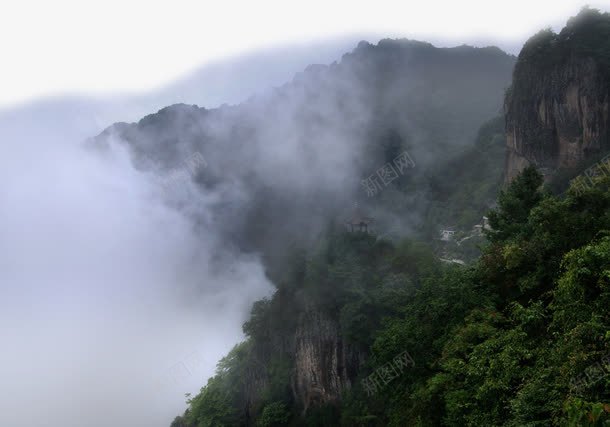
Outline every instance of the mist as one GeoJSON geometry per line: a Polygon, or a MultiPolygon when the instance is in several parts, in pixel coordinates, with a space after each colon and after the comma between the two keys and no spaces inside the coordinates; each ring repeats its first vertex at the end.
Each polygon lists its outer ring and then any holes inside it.
{"type": "Polygon", "coordinates": [[[54,426],[164,425],[182,407],[184,393],[196,391],[213,371],[214,363],[235,343],[251,302],[269,292],[270,287],[256,258],[236,258],[220,266],[210,260],[218,251],[214,231],[195,226],[183,213],[168,207],[151,177],[134,170],[124,148],[118,144],[102,156],[72,141],[40,135],[3,149],[1,170],[0,273],[3,348],[1,366],[3,382],[3,395],[0,424],[54,426]],[[188,376],[167,371],[191,358],[188,376]]]}
{"type": "MultiPolygon", "coordinates": [[[[243,338],[241,329],[253,302],[272,293],[270,279],[291,246],[311,243],[332,218],[342,221],[357,201],[367,201],[384,230],[397,229],[403,236],[422,215],[415,209],[408,215],[397,216],[383,199],[367,200],[360,180],[387,162],[385,144],[394,131],[400,150],[409,149],[419,168],[432,163],[436,152],[465,146],[482,120],[494,115],[514,59],[495,49],[456,48],[457,55],[493,57],[499,70],[488,80],[437,63],[445,52],[423,42],[382,40],[377,46],[364,42],[340,60],[338,50],[298,50],[279,72],[280,58],[268,63],[269,73],[256,60],[251,67],[260,71],[245,84],[219,66],[214,90],[205,92],[206,81],[186,80],[150,96],[96,100],[58,98],[0,114],[0,320],[3,352],[0,356],[3,401],[0,405],[0,426],[165,426],[185,408],[185,393],[196,393],[213,373],[216,362],[243,338]],[[428,144],[430,124],[424,120],[433,107],[460,103],[476,81],[482,101],[456,120],[438,114],[440,126],[448,133],[428,144]],[[162,109],[132,124],[118,124],[89,140],[116,120],[134,120],[169,101],[197,102],[213,107],[223,102],[234,102],[240,93],[245,101],[238,105],[207,108],[181,104],[162,109]],[[428,87],[444,87],[427,103],[428,87]],[[306,66],[302,62],[330,64],[306,66]]],[[[229,69],[247,71],[231,62],[229,69]]],[[[403,202],[421,206],[416,198],[403,202]]]]}
{"type": "Polygon", "coordinates": [[[172,171],[194,153],[202,153],[209,166],[192,177],[203,192],[212,191],[219,197],[211,204],[209,219],[226,241],[245,252],[260,251],[268,258],[274,258],[265,267],[281,267],[287,247],[309,244],[331,220],[342,225],[357,202],[369,209],[385,233],[394,228],[399,238],[412,231],[425,215],[427,194],[425,173],[449,153],[456,153],[472,144],[480,123],[498,115],[504,88],[509,84],[514,58],[495,47],[479,48],[470,47],[439,48],[428,43],[402,39],[383,39],[375,45],[364,41],[331,64],[311,64],[283,85],[262,91],[241,104],[211,108],[180,104],[166,107],[131,124],[123,123],[106,130],[94,140],[96,144],[105,145],[107,137],[118,137],[126,141],[135,164],[143,171],[172,171]],[[423,177],[419,190],[406,195],[389,186],[379,198],[367,197],[361,181],[407,150],[419,166],[402,179],[401,185],[412,185],[416,177],[423,177]],[[401,198],[400,206],[409,206],[408,214],[394,202],[401,198]]]}
{"type": "MultiPolygon", "coordinates": [[[[170,182],[155,172],[136,170],[125,142],[113,139],[103,152],[84,141],[117,120],[133,120],[154,109],[179,100],[208,103],[233,102],[251,95],[257,89],[280,83],[313,60],[330,60],[341,52],[346,41],[268,50],[199,70],[171,86],[147,95],[93,99],[78,97],[50,99],[0,112],[0,326],[3,350],[0,354],[0,395],[0,426],[166,426],[185,407],[185,393],[196,393],[213,373],[217,361],[242,338],[241,324],[247,318],[252,302],[272,292],[257,253],[244,255],[222,241],[212,223],[205,221],[207,211],[219,196],[211,191],[203,192],[194,184],[190,173],[170,182]],[[257,70],[241,81],[228,73],[227,69],[257,70]],[[212,79],[215,85],[207,86],[202,82],[212,79]]],[[[231,198],[237,198],[236,189],[231,190],[231,198]]]]}

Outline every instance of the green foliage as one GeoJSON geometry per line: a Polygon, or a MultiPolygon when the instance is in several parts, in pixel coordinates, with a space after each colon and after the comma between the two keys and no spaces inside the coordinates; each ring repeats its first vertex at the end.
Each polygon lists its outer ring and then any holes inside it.
{"type": "Polygon", "coordinates": [[[606,426],[610,425],[610,404],[607,404],[588,402],[578,398],[573,398],[568,400],[564,406],[565,411],[567,414],[567,424],[577,426],[606,426]]]}
{"type": "Polygon", "coordinates": [[[610,402],[610,380],[591,368],[609,353],[610,321],[608,313],[610,238],[603,235],[610,227],[610,194],[597,188],[561,199],[543,194],[539,174],[527,169],[500,197],[498,208],[492,216],[495,226],[492,245],[486,249],[479,263],[470,268],[449,270],[442,279],[426,281],[406,305],[403,316],[389,318],[378,333],[372,348],[372,366],[379,366],[406,348],[419,364],[398,380],[396,386],[381,392],[380,402],[361,396],[347,401],[346,413],[354,419],[365,419],[373,425],[506,425],[513,426],[580,425],[602,425],[607,414],[599,410],[610,402]],[[575,396],[571,385],[576,377],[591,377],[588,371],[595,371],[600,378],[597,382],[586,381],[575,396]],[[586,404],[575,404],[581,398],[586,404]]]}
{"type": "Polygon", "coordinates": [[[560,42],[566,46],[565,48],[576,54],[585,57],[592,57],[598,59],[602,66],[602,70],[605,70],[606,76],[610,77],[610,73],[608,70],[610,67],[610,13],[602,13],[598,10],[587,7],[584,7],[578,15],[570,19],[565,27],[561,32],[559,36],[560,42]]]}
{"type": "Polygon", "coordinates": [[[270,331],[269,324],[271,320],[269,316],[271,301],[268,299],[264,299],[255,302],[252,307],[249,320],[244,324],[242,328],[245,334],[256,339],[265,339],[270,331]]]}
{"type": "Polygon", "coordinates": [[[473,145],[444,162],[439,160],[439,164],[430,173],[424,186],[429,187],[429,197],[431,201],[423,228],[426,238],[436,238],[440,227],[447,226],[454,226],[463,230],[468,230],[474,225],[480,222],[491,204],[496,198],[502,182],[503,174],[502,166],[505,153],[504,118],[498,116],[482,125],[473,145]]]}
{"type": "Polygon", "coordinates": [[[206,386],[202,388],[199,394],[187,400],[189,407],[183,417],[183,421],[187,427],[219,427],[240,425],[244,419],[244,415],[241,410],[244,397],[244,393],[242,380],[250,363],[251,346],[248,341],[237,345],[218,363],[215,376],[209,379],[206,386]]]}
{"type": "Polygon", "coordinates": [[[577,16],[571,18],[559,34],[555,34],[551,29],[546,29],[536,34],[527,41],[521,50],[517,67],[526,64],[530,66],[535,65],[542,73],[547,70],[575,57],[594,58],[599,62],[601,70],[609,77],[610,57],[610,15],[588,7],[584,7],[577,16]]]}
{"type": "Polygon", "coordinates": [[[190,407],[185,415],[185,419],[189,426],[204,427],[222,427],[235,425],[239,423],[239,413],[232,404],[233,396],[222,376],[216,376],[208,380],[207,384],[196,397],[187,401],[190,407]]]}
{"type": "MultiPolygon", "coordinates": [[[[501,285],[493,287],[503,296],[499,301],[501,309],[488,312],[476,310],[466,317],[462,326],[455,330],[450,341],[445,345],[440,363],[442,370],[427,382],[434,392],[442,394],[446,412],[443,425],[527,425],[570,424],[566,419],[564,400],[570,398],[568,393],[571,376],[584,373],[587,363],[599,360],[608,346],[600,341],[610,326],[608,322],[609,301],[604,293],[610,250],[606,237],[591,247],[585,244],[608,226],[608,194],[600,194],[594,190],[580,197],[561,200],[536,194],[539,181],[532,172],[526,172],[502,195],[494,220],[499,229],[495,231],[496,245],[488,250],[479,266],[478,279],[489,280],[490,269],[495,271],[494,280],[523,284],[520,292],[506,293],[501,285]],[[581,359],[579,368],[575,369],[574,363],[581,359]]],[[[608,400],[608,387],[597,383],[597,395],[586,396],[600,403],[608,400]]]]}
{"type": "Polygon", "coordinates": [[[540,175],[534,169],[527,169],[499,195],[498,206],[489,216],[494,230],[488,234],[491,241],[478,262],[466,267],[443,267],[428,245],[408,239],[394,245],[364,233],[343,233],[331,229],[309,253],[293,258],[299,272],[270,298],[257,302],[243,328],[250,340],[237,346],[218,366],[217,373],[193,400],[183,417],[174,421],[176,427],[239,425],[245,423],[245,407],[258,425],[373,426],[500,425],[511,426],[584,425],[599,426],[609,424],[610,377],[604,364],[610,351],[610,192],[605,184],[577,193],[570,191],[561,199],[544,192],[540,175]],[[295,312],[302,310],[303,299],[338,322],[344,342],[369,356],[338,405],[313,405],[304,416],[292,396],[291,385],[294,360],[284,344],[293,338],[295,312]],[[358,381],[406,350],[417,363],[372,396],[367,395],[358,381]],[[245,377],[264,378],[257,402],[249,402],[245,377]]]}
{"type": "Polygon", "coordinates": [[[511,238],[517,238],[521,235],[526,235],[530,233],[527,227],[527,222],[531,209],[535,207],[542,199],[542,195],[540,189],[544,178],[537,172],[536,167],[530,166],[523,171],[510,185],[508,190],[500,192],[498,199],[498,209],[489,213],[489,222],[492,230],[488,235],[492,242],[505,242],[511,238]]]}
{"type": "Polygon", "coordinates": [[[393,244],[365,233],[344,233],[331,226],[310,252],[296,251],[282,284],[271,298],[256,302],[243,329],[248,338],[219,363],[217,373],[197,396],[189,400],[189,409],[173,422],[175,427],[238,425],[246,423],[246,410],[258,425],[373,426],[499,425],[512,426],[583,425],[607,425],[610,400],[610,377],[603,362],[610,353],[610,194],[608,183],[602,179],[596,185],[580,193],[570,190],[561,198],[548,194],[542,185],[542,176],[529,167],[499,194],[497,208],[488,215],[493,230],[488,233],[490,242],[478,261],[467,267],[446,267],[439,263],[430,246],[408,239],[393,244]],[[290,388],[295,364],[290,349],[297,318],[305,303],[339,323],[342,340],[368,358],[352,380],[353,387],[345,392],[341,405],[313,405],[303,416],[290,388]],[[417,363],[373,396],[367,396],[358,381],[406,350],[417,363]],[[252,402],[252,391],[246,387],[250,378],[257,378],[261,386],[252,402]]]}
{"type": "Polygon", "coordinates": [[[188,425],[185,420],[184,417],[180,416],[177,416],[170,425],[170,427],[188,427],[188,425]]]}
{"type": "Polygon", "coordinates": [[[321,405],[321,406],[309,409],[305,416],[304,421],[304,425],[308,427],[331,426],[335,426],[339,425],[340,421],[340,415],[339,408],[336,406],[331,404],[321,405]]]}
{"type": "Polygon", "coordinates": [[[556,66],[558,62],[562,59],[560,52],[556,49],[558,36],[551,28],[547,28],[540,31],[527,40],[520,52],[519,59],[521,64],[526,63],[529,65],[533,61],[539,67],[542,72],[546,71],[550,68],[556,66]]]}
{"type": "MultiPolygon", "coordinates": [[[[285,263],[272,274],[278,288],[272,297],[254,303],[249,320],[242,326],[248,340],[232,349],[200,393],[188,401],[189,409],[172,423],[172,427],[252,425],[359,426],[600,426],[610,426],[610,379],[608,361],[610,346],[610,179],[599,178],[593,187],[577,193],[572,187],[561,198],[551,195],[534,167],[527,168],[509,185],[500,192],[505,141],[503,118],[498,117],[482,125],[474,145],[441,161],[435,172],[397,179],[378,199],[380,207],[398,206],[406,213],[407,195],[425,192],[430,201],[420,238],[389,242],[366,233],[346,233],[331,224],[310,249],[292,247],[283,258],[285,263]],[[294,340],[298,320],[313,310],[338,325],[340,343],[359,359],[355,366],[346,367],[351,385],[337,402],[311,404],[305,413],[294,393],[294,340]],[[480,257],[466,267],[450,267],[439,262],[432,246],[440,225],[456,225],[463,231],[479,222],[497,196],[497,207],[488,214],[491,227],[480,257]],[[359,381],[407,350],[416,363],[370,397],[359,381]]],[[[586,8],[558,35],[546,29],[526,42],[517,67],[552,67],[570,55],[594,55],[610,67],[610,16],[586,8]]],[[[374,161],[390,161],[409,144],[405,135],[383,125],[373,136],[381,148],[374,161]]],[[[452,248],[475,259],[478,250],[475,238],[452,248]]],[[[514,89],[505,95],[515,104],[514,89]]]]}
{"type": "Polygon", "coordinates": [[[291,415],[288,409],[286,404],[282,402],[274,402],[265,406],[262,412],[260,417],[257,422],[257,427],[279,427],[286,426],[289,420],[291,415]]]}
{"type": "Polygon", "coordinates": [[[272,355],[266,364],[267,385],[263,391],[262,389],[261,397],[263,401],[270,402],[281,399],[291,402],[290,396],[291,392],[290,386],[291,382],[291,375],[293,367],[293,362],[289,357],[278,355],[272,355]]]}

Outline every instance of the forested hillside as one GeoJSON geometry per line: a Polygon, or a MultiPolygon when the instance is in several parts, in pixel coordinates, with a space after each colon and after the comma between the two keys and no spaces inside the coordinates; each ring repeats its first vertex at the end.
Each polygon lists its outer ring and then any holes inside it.
{"type": "MultiPolygon", "coordinates": [[[[606,177],[585,192],[558,198],[543,190],[541,175],[529,167],[500,195],[498,208],[489,216],[493,230],[488,233],[489,243],[480,259],[469,267],[446,267],[437,261],[427,245],[406,239],[395,245],[365,233],[348,233],[331,228],[321,237],[317,249],[309,254],[296,254],[287,268],[287,276],[271,299],[258,302],[243,329],[248,338],[219,363],[217,374],[197,396],[192,396],[187,414],[175,420],[173,426],[239,425],[255,422],[259,425],[329,425],[361,426],[448,425],[605,425],[610,419],[610,315],[610,182],[606,177]],[[303,359],[289,347],[304,325],[296,314],[308,311],[308,307],[339,323],[343,354],[318,355],[327,359],[328,375],[332,373],[334,356],[341,358],[350,387],[331,399],[327,394],[332,378],[319,378],[320,389],[313,388],[305,399],[296,393],[293,376],[303,359]],[[407,350],[414,364],[386,375],[379,370],[407,350]],[[245,418],[249,408],[256,420],[245,418]],[[372,387],[370,373],[376,376],[372,387]]],[[[323,341],[317,344],[321,350],[333,348],[323,341]]]]}
{"type": "MultiPolygon", "coordinates": [[[[378,204],[400,205],[402,198],[426,187],[426,214],[417,231],[405,237],[346,230],[340,217],[330,217],[310,246],[292,245],[273,279],[277,289],[271,298],[257,302],[243,328],[246,338],[219,363],[217,373],[196,396],[188,396],[188,410],[173,421],[172,427],[252,425],[263,426],[483,426],[610,425],[610,164],[602,163],[586,188],[573,186],[558,197],[534,166],[520,166],[521,172],[498,194],[504,171],[504,145],[514,143],[505,139],[503,116],[483,124],[474,143],[436,160],[438,166],[408,180],[398,180],[393,190],[385,190],[378,204]],[[437,241],[439,224],[453,224],[464,235],[488,211],[488,223],[472,248],[437,241]],[[441,261],[443,250],[472,261],[463,266],[441,261]]],[[[610,24],[610,16],[585,8],[561,34],[560,38],[597,43],[610,24]]],[[[523,74],[517,69],[518,85],[507,93],[509,125],[515,117],[518,97],[523,74]]],[[[586,52],[590,59],[604,63],[609,48],[605,42],[586,52]]],[[[531,67],[531,52],[542,36],[535,36],[520,57],[521,67],[531,67]]],[[[555,153],[553,148],[538,146],[539,153],[555,153]]],[[[557,68],[565,63],[555,58],[557,68]]],[[[598,110],[587,114],[609,114],[598,110]]],[[[508,127],[509,139],[515,137],[508,127]]]]}

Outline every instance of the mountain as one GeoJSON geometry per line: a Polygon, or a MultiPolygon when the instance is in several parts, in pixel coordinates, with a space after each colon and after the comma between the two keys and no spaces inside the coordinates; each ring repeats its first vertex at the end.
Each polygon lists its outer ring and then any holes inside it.
{"type": "MultiPolygon", "coordinates": [[[[420,203],[428,215],[447,208],[442,220],[457,219],[469,193],[481,209],[484,198],[497,192],[497,201],[489,213],[481,256],[464,267],[440,262],[429,234],[404,232],[398,239],[389,239],[329,221],[308,247],[289,246],[279,275],[273,277],[277,292],[253,305],[250,318],[242,327],[247,338],[219,362],[216,374],[196,396],[188,396],[188,409],[174,420],[171,427],[218,425],[321,426],[607,425],[610,420],[610,314],[610,239],[610,173],[598,174],[589,189],[572,187],[560,196],[552,195],[536,167],[569,168],[605,149],[605,140],[578,141],[572,157],[559,148],[576,129],[586,136],[604,135],[607,91],[602,77],[607,69],[587,66],[605,63],[609,49],[605,30],[610,23],[610,15],[585,9],[561,32],[579,48],[555,50],[555,36],[545,31],[549,44],[536,50],[535,56],[550,55],[550,62],[527,62],[541,35],[531,40],[520,55],[511,90],[506,95],[506,138],[502,134],[501,119],[479,115],[481,126],[473,145],[475,127],[459,130],[448,116],[465,114],[461,90],[449,88],[438,105],[442,79],[432,86],[426,78],[447,72],[436,68],[420,74],[403,71],[418,66],[396,59],[403,46],[427,66],[442,61],[425,62],[439,52],[426,45],[392,41],[373,46],[362,44],[340,64],[364,70],[365,88],[355,85],[348,106],[335,101],[340,113],[360,97],[373,107],[372,117],[389,125],[390,134],[376,125],[351,129],[350,135],[382,135],[348,147],[367,154],[355,157],[356,175],[406,149],[412,154],[418,168],[382,192],[374,204],[364,202],[364,211],[387,212],[409,218],[420,203]],[[387,88],[392,63],[401,63],[401,74],[419,77],[387,88]],[[510,148],[506,163],[507,186],[498,190],[504,144],[510,148]],[[418,89],[432,96],[417,97],[418,89]],[[587,51],[584,61],[575,52],[587,51]]],[[[307,89],[332,81],[322,92],[310,91],[306,105],[318,112],[319,97],[332,96],[333,87],[346,79],[330,80],[327,67],[313,67],[285,91],[286,95],[305,79],[307,89]]],[[[142,122],[117,130],[133,147],[143,147],[142,122]]],[[[271,120],[283,130],[285,103],[272,110],[271,120]]],[[[443,52],[443,60],[473,52],[469,47],[443,52]]],[[[366,225],[372,220],[359,207],[353,216],[366,225]]],[[[196,107],[180,107],[189,111],[190,126],[201,113],[196,107]]],[[[195,131],[192,146],[206,148],[195,131]]],[[[309,117],[299,105],[299,121],[309,117]]],[[[283,99],[277,95],[269,98],[274,104],[283,99]]],[[[292,197],[302,199],[304,194],[296,190],[292,197]]],[[[164,112],[169,124],[177,119],[164,112]]],[[[249,133],[262,132],[253,125],[249,133]]],[[[344,193],[351,194],[342,179],[344,193]]]]}
{"type": "Polygon", "coordinates": [[[512,87],[506,98],[506,125],[508,149],[506,164],[506,180],[512,180],[526,165],[534,165],[542,169],[549,179],[563,169],[577,169],[592,159],[610,151],[610,55],[610,26],[607,13],[603,14],[591,9],[586,9],[577,16],[571,19],[559,34],[545,29],[527,41],[519,55],[515,68],[512,87]]]}
{"type": "MultiPolygon", "coordinates": [[[[504,141],[499,115],[505,90],[509,83],[515,58],[494,47],[478,48],[463,46],[442,49],[425,42],[385,39],[374,45],[364,41],[339,61],[328,65],[310,65],[290,82],[255,96],[242,103],[210,109],[184,104],[171,105],[134,123],[116,123],[88,143],[103,151],[118,141],[130,150],[135,167],[156,177],[166,190],[167,203],[178,209],[199,204],[202,208],[186,212],[206,229],[218,230],[220,240],[242,252],[262,253],[266,272],[279,289],[272,300],[257,303],[245,330],[253,337],[252,346],[241,347],[229,359],[247,354],[249,366],[237,376],[235,393],[246,420],[258,417],[267,392],[282,395],[289,386],[296,406],[304,412],[337,403],[358,377],[370,351],[345,338],[345,321],[337,316],[342,310],[335,300],[344,297],[341,284],[347,277],[323,278],[308,291],[299,292],[302,254],[317,250],[327,234],[339,236],[355,202],[374,219],[376,231],[395,241],[407,235],[435,236],[442,221],[458,220],[468,228],[478,222],[499,189],[504,141]],[[374,191],[361,184],[372,176],[377,180],[374,191]],[[185,192],[187,180],[196,183],[198,193],[185,192]],[[388,180],[380,171],[389,165],[391,170],[388,180]],[[277,377],[265,367],[277,364],[277,377]],[[270,325],[282,318],[280,330],[270,325]],[[460,220],[466,204],[470,213],[460,220]],[[461,190],[460,183],[467,184],[468,191],[461,190]]],[[[404,246],[406,258],[423,256],[431,266],[439,263],[428,247],[404,246]]],[[[348,253],[363,265],[373,262],[348,248],[360,239],[333,237],[348,253]]],[[[371,257],[385,263],[383,246],[369,250],[371,257]]],[[[363,248],[375,242],[375,237],[362,241],[363,248]]],[[[369,264],[366,269],[371,275],[376,268],[369,264]]],[[[390,279],[399,287],[403,279],[390,279]]]]}
{"type": "Polygon", "coordinates": [[[344,220],[355,201],[372,212],[378,229],[403,235],[421,230],[429,205],[429,175],[453,156],[471,147],[481,123],[496,116],[500,111],[504,90],[508,86],[515,58],[494,47],[482,48],[469,47],[437,48],[424,42],[385,39],[374,45],[364,41],[339,61],[328,65],[311,65],[284,85],[255,96],[240,104],[211,109],[179,104],[167,107],[134,123],[118,123],[106,130],[91,143],[100,147],[115,139],[123,141],[132,153],[134,162],[141,170],[166,177],[184,167],[184,162],[197,153],[207,164],[193,176],[204,198],[213,200],[210,215],[205,220],[222,233],[223,239],[243,251],[263,252],[271,276],[286,254],[286,248],[311,244],[330,219],[344,220]],[[379,182],[375,192],[368,197],[362,182],[406,151],[411,160],[408,170],[394,173],[392,182],[379,182]]]}
{"type": "Polygon", "coordinates": [[[169,84],[145,93],[116,94],[103,96],[61,95],[50,97],[9,108],[0,108],[0,138],[8,140],[29,140],[42,138],[77,143],[101,131],[117,120],[136,120],[149,112],[177,102],[198,103],[202,105],[217,105],[241,101],[245,97],[253,95],[263,88],[280,85],[309,63],[323,61],[332,61],[358,40],[352,37],[307,44],[298,44],[258,50],[240,57],[227,59],[205,65],[169,84]]]}
{"type": "MultiPolygon", "coordinates": [[[[0,405],[0,426],[21,427],[35,425],[74,427],[142,426],[163,427],[173,415],[184,410],[184,391],[198,391],[203,379],[213,375],[215,363],[242,337],[241,327],[252,303],[272,290],[256,257],[227,256],[220,268],[214,230],[193,230],[193,224],[179,211],[167,208],[155,193],[160,187],[134,169],[126,152],[115,146],[108,157],[86,149],[85,138],[95,135],[117,120],[133,120],[176,101],[213,105],[240,100],[266,87],[282,84],[311,62],[332,62],[360,39],[332,40],[260,50],[203,67],[171,86],[142,94],[107,96],[59,96],[0,109],[1,164],[0,169],[1,242],[0,307],[4,351],[0,355],[1,394],[5,397],[0,405]],[[31,399],[46,403],[31,411],[31,399]],[[75,395],[79,400],[77,413],[73,411],[75,395]],[[38,357],[42,348],[46,357],[38,357]]],[[[205,209],[197,205],[198,218],[205,216],[205,209]]]]}

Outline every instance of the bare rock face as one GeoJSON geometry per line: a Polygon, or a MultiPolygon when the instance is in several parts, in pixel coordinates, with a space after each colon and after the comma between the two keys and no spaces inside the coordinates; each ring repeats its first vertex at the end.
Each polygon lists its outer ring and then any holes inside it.
{"type": "Polygon", "coordinates": [[[334,314],[310,301],[306,302],[298,302],[289,299],[282,302],[293,307],[296,322],[282,333],[269,336],[265,342],[260,341],[251,351],[247,368],[243,372],[242,390],[244,397],[244,411],[247,425],[251,425],[260,413],[264,399],[264,392],[270,384],[271,376],[269,369],[270,361],[279,356],[291,361],[291,365],[289,382],[296,405],[301,408],[304,413],[309,409],[329,404],[339,405],[343,392],[351,387],[365,361],[365,352],[348,343],[342,336],[340,323],[334,314]]]}
{"type": "Polygon", "coordinates": [[[531,164],[536,165],[546,176],[561,168],[573,168],[592,156],[610,149],[609,85],[601,68],[594,58],[588,58],[571,58],[549,69],[541,68],[539,64],[520,59],[515,69],[512,88],[507,95],[505,105],[507,142],[506,173],[505,177],[507,182],[513,179],[522,169],[531,164]]]}
{"type": "Polygon", "coordinates": [[[301,314],[295,337],[295,369],[293,381],[293,389],[296,399],[302,406],[305,412],[308,408],[330,403],[338,403],[342,392],[350,387],[362,360],[362,355],[345,343],[341,336],[338,322],[319,310],[312,309],[306,311],[301,314]]]}

